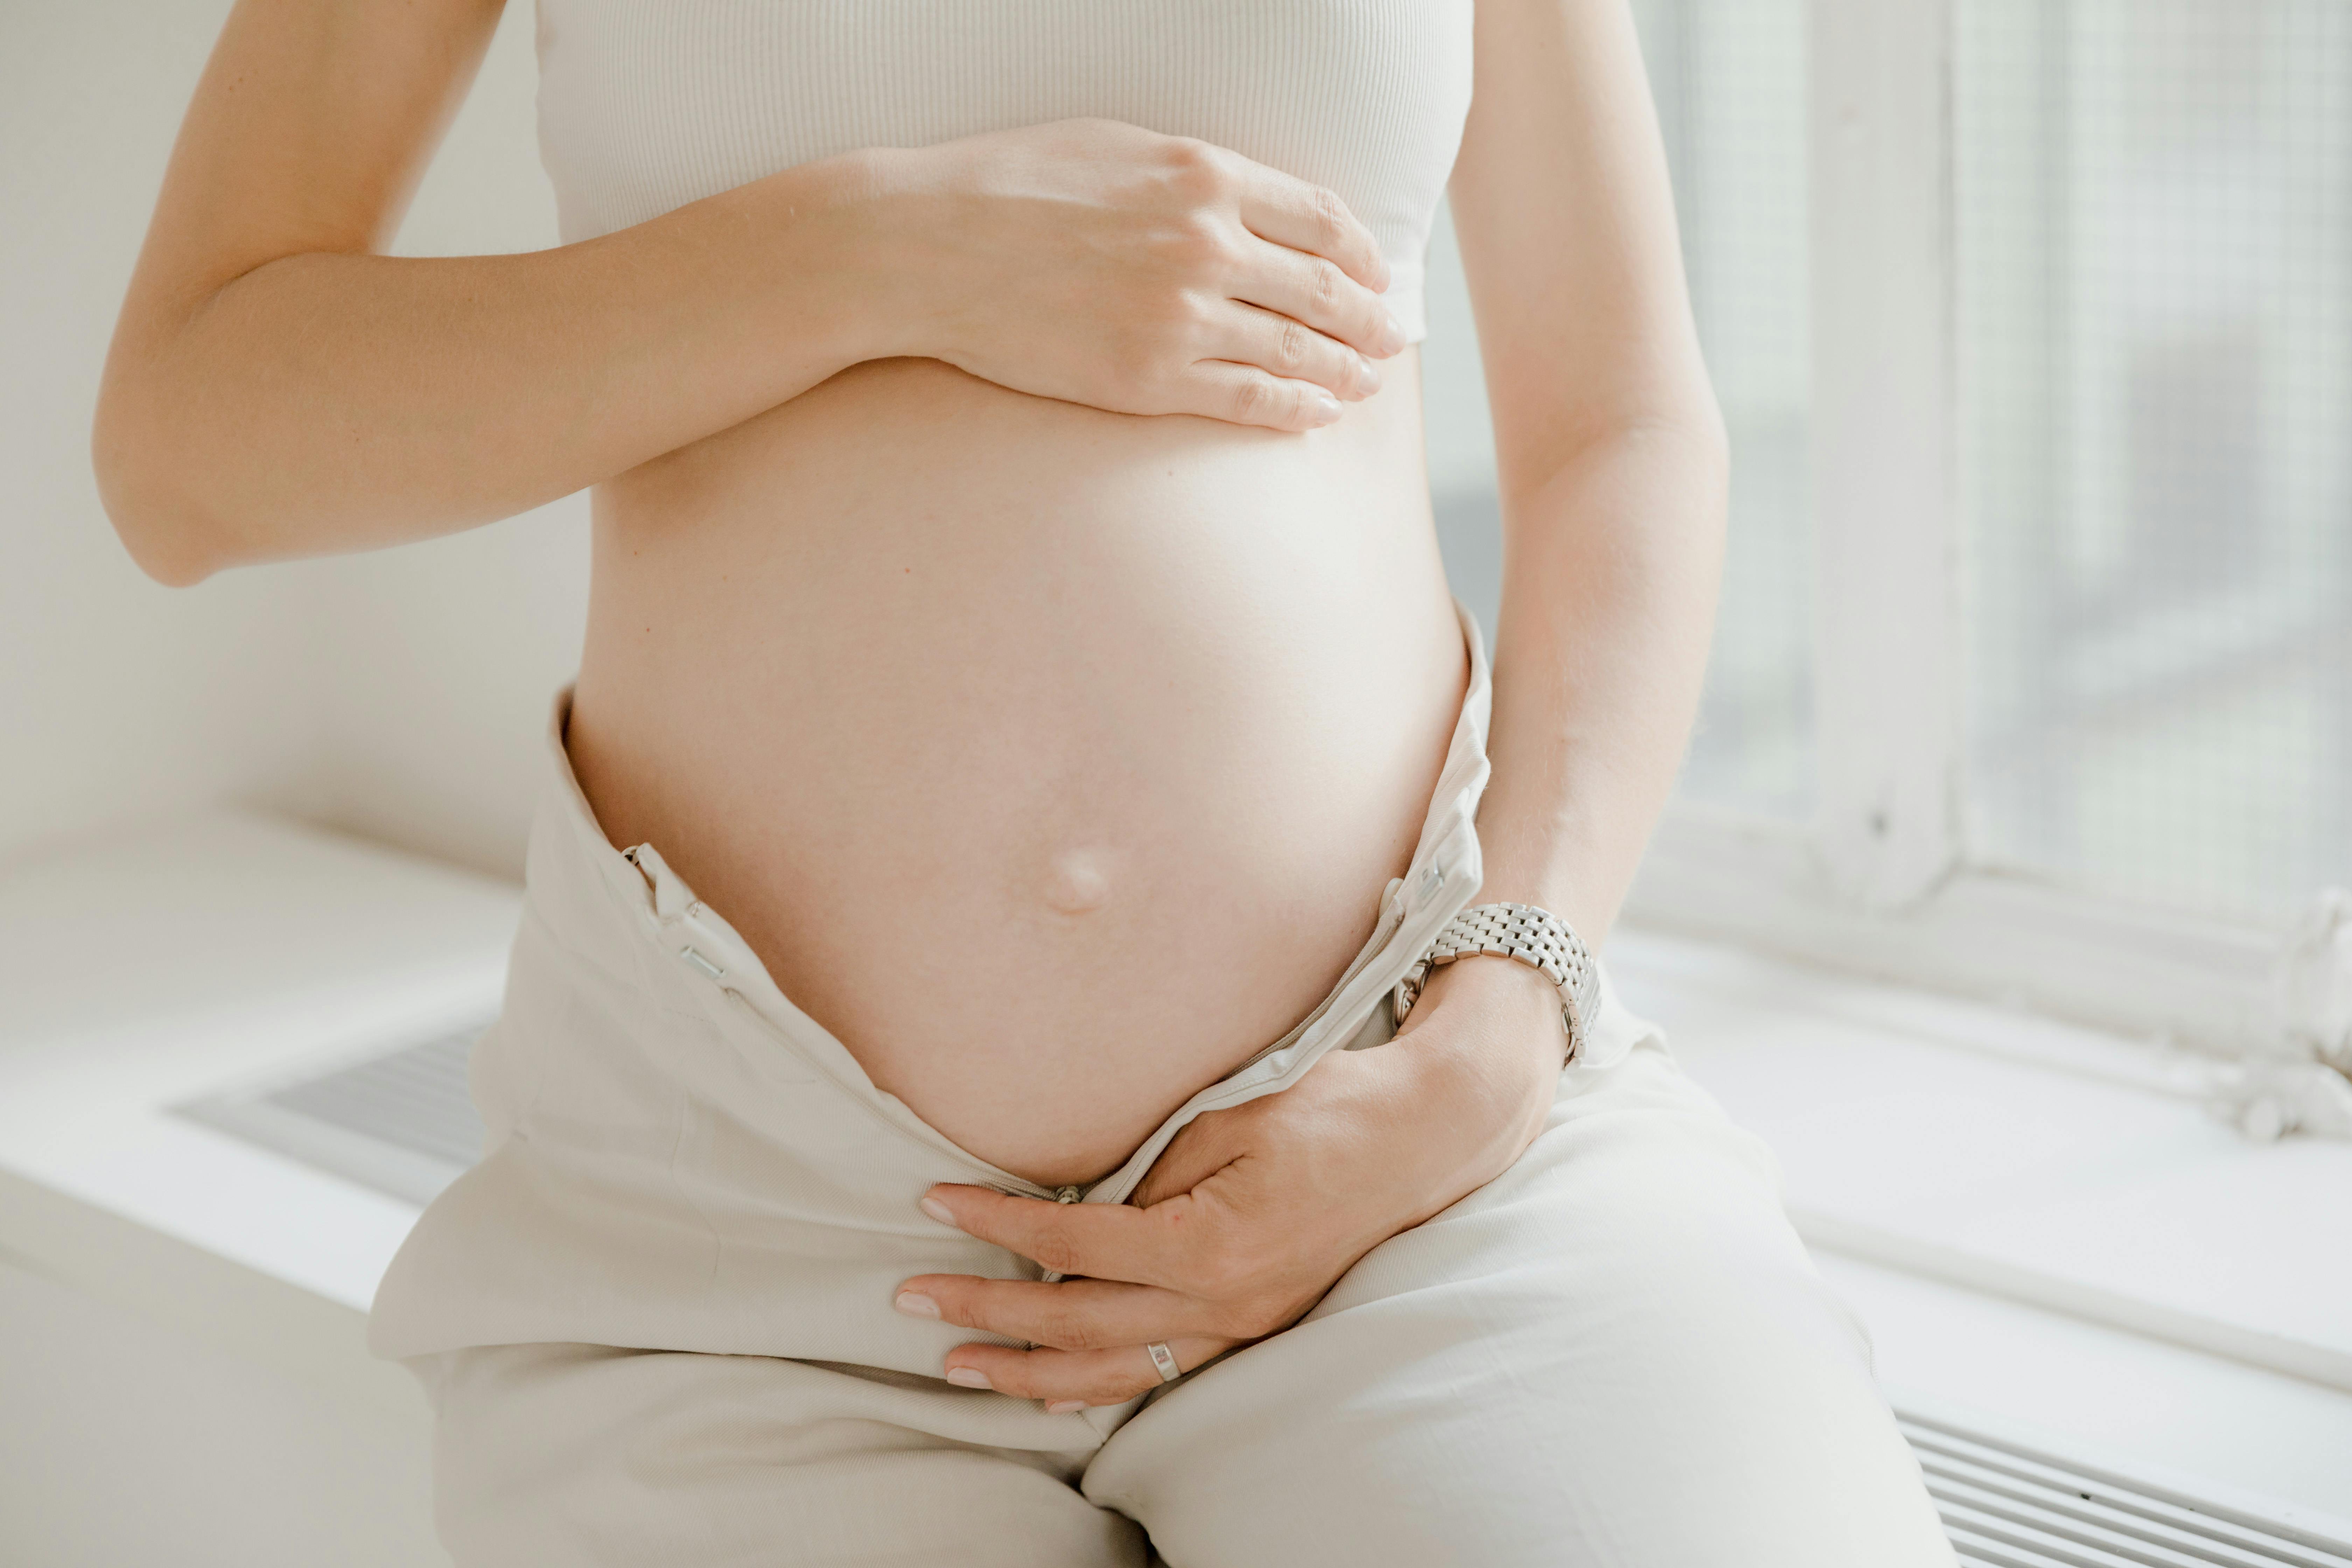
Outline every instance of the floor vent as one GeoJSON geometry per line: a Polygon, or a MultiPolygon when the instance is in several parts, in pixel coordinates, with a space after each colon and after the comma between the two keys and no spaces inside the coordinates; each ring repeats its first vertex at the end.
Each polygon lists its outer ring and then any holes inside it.
{"type": "Polygon", "coordinates": [[[2352,1568],[2352,1544],[2165,1486],[2118,1475],[2071,1458],[1993,1438],[1952,1422],[1904,1412],[1900,1423],[1925,1470],[1929,1489],[1962,1563],[1983,1568],[2352,1568]]]}
{"type": "Polygon", "coordinates": [[[471,1048],[488,1023],[485,1019],[417,1042],[290,1080],[282,1079],[176,1107],[181,1114],[398,1198],[421,1205],[428,1202],[479,1158],[484,1130],[468,1095],[467,1071],[471,1048]]]}

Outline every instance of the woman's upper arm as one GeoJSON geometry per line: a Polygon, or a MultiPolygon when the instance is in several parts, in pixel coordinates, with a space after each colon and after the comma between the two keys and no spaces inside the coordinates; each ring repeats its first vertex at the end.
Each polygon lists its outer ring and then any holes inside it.
{"type": "Polygon", "coordinates": [[[1627,0],[1479,0],[1476,9],[1474,100],[1449,194],[1476,313],[1505,479],[1542,479],[1589,441],[1631,424],[1670,422],[1720,429],[1692,321],[1663,146],[1627,0]]]}
{"type": "Polygon", "coordinates": [[[504,0],[236,0],[190,101],[126,302],[117,338],[165,329],[229,281],[279,257],[315,251],[354,252],[376,249],[390,239],[434,150],[470,85],[498,21],[504,0]]]}

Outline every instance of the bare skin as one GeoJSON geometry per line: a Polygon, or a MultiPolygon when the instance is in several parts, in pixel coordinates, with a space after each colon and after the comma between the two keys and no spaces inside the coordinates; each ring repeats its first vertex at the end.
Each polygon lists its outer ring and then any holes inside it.
{"type": "MultiPolygon", "coordinates": [[[[596,484],[595,588],[570,749],[610,837],[655,842],[880,1082],[972,1152],[1047,1182],[1101,1174],[1185,1097],[1285,1031],[1330,985],[1409,854],[1461,693],[1464,666],[1429,526],[1415,381],[1377,301],[1386,271],[1360,227],[1318,192],[1227,153],[1104,122],[1076,122],[793,169],[597,241],[521,257],[403,260],[376,256],[487,40],[493,0],[241,0],[190,112],[110,358],[96,441],[102,494],[137,559],[172,583],[238,563],[430,536],[596,484]]],[[[1680,756],[1702,669],[1722,520],[1723,438],[1692,338],[1655,132],[1622,0],[1511,0],[1478,8],[1476,99],[1452,194],[1486,337],[1508,529],[1483,897],[1544,903],[1598,942],[1611,922],[1680,756]]],[[[1462,965],[1433,988],[1394,1048],[1330,1058],[1293,1091],[1195,1122],[1160,1162],[1134,1208],[1068,1210],[954,1186],[929,1194],[954,1224],[1092,1279],[1048,1301],[1008,1281],[909,1280],[900,1306],[1038,1342],[1036,1352],[963,1346],[942,1371],[1060,1405],[1123,1399],[1158,1381],[1141,1344],[1170,1339],[1184,1366],[1287,1323],[1368,1248],[1492,1179],[1538,1126],[1561,1050],[1554,1001],[1530,971],[1496,960],[1462,965]]]]}
{"type": "Polygon", "coordinates": [[[753,944],[785,993],[842,1038],[877,1084],[983,1159],[1047,1185],[1090,1182],[1112,1169],[1183,1100],[1281,1036],[1329,990],[1370,931],[1382,887],[1408,863],[1463,695],[1467,663],[1433,543],[1409,378],[1304,437],[1186,416],[1141,420],[1014,394],[927,360],[863,364],[766,415],[608,484],[597,495],[595,595],[568,743],[584,789],[615,844],[650,841],[753,944]]]}

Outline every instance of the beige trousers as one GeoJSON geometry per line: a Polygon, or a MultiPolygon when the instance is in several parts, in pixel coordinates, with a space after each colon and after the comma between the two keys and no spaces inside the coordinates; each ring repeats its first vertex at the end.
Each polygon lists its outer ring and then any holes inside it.
{"type": "MultiPolygon", "coordinates": [[[[870,1083],[844,1047],[781,994],[750,948],[646,846],[622,854],[604,837],[569,772],[558,702],[504,1015],[476,1053],[472,1088],[490,1131],[487,1157],[427,1210],[385,1278],[370,1327],[373,1347],[415,1370],[436,1405],[436,1517],[460,1565],[719,1564],[1299,1565],[1719,1564],[1886,1568],[1951,1562],[1913,1461],[1872,1381],[1865,1338],[1820,1281],[1781,1213],[1770,1156],[1679,1072],[1662,1040],[1607,990],[1587,1059],[1562,1074],[1547,1130],[1503,1177],[1369,1254],[1297,1324],[1128,1405],[1051,1416],[1037,1403],[946,1384],[940,1358],[973,1333],[892,1310],[896,1283],[927,1271],[1035,1278],[1034,1265],[924,1219],[914,1201],[938,1180],[1052,1195],[967,1153],[870,1083]]],[[[1177,1131],[1202,1111],[1283,1089],[1330,1048],[1379,1048],[1391,1034],[1387,991],[1480,881],[1475,810],[1486,776],[1487,668],[1466,614],[1473,679],[1411,868],[1385,890],[1371,937],[1330,994],[1286,1037],[1190,1101],[1083,1201],[1122,1202],[1177,1131]]]]}

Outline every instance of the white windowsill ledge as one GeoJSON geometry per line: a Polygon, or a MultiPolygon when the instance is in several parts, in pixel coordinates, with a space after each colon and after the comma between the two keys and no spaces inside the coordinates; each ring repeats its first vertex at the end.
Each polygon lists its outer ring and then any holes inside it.
{"type": "Polygon", "coordinates": [[[1872,1327],[1885,1381],[2038,1425],[2115,1451],[2352,1516],[2352,1143],[2305,1138],[2254,1143],[2177,1091],[2152,1048],[2011,1012],[1824,973],[1707,943],[1629,930],[1611,940],[1611,973],[1630,1005],[1664,1026],[1679,1060],[1780,1159],[1790,1212],[1830,1279],[1872,1327]]]}
{"type": "MultiPolygon", "coordinates": [[[[1629,930],[1612,940],[1612,973],[1630,1004],[1664,1026],[1687,1069],[1780,1153],[1791,1207],[1832,1280],[1868,1322],[1889,1384],[2042,1427],[2116,1455],[2215,1478],[2335,1515],[2352,1517],[2352,1143],[2251,1144],[2190,1103],[2149,1089],[2139,1048],[2002,1013],[1759,960],[1719,947],[1629,930]]],[[[404,1373],[366,1361],[359,1342],[363,1310],[415,1209],[169,1113],[173,1102],[493,1001],[517,905],[512,889],[262,817],[215,814],[15,867],[0,883],[0,968],[12,1005],[0,1019],[0,1255],[256,1360],[413,1407],[404,1373]]]]}
{"type": "Polygon", "coordinates": [[[2252,1142],[2186,1096],[2163,1090],[2151,1049],[2013,1013],[1832,976],[1706,944],[1630,932],[1611,948],[1612,969],[1629,1002],[1664,1026],[1683,1064],[1780,1156],[1790,1212],[1814,1247],[2124,1327],[2352,1393],[2352,1142],[2298,1137],[2270,1144],[2252,1142]]]}

